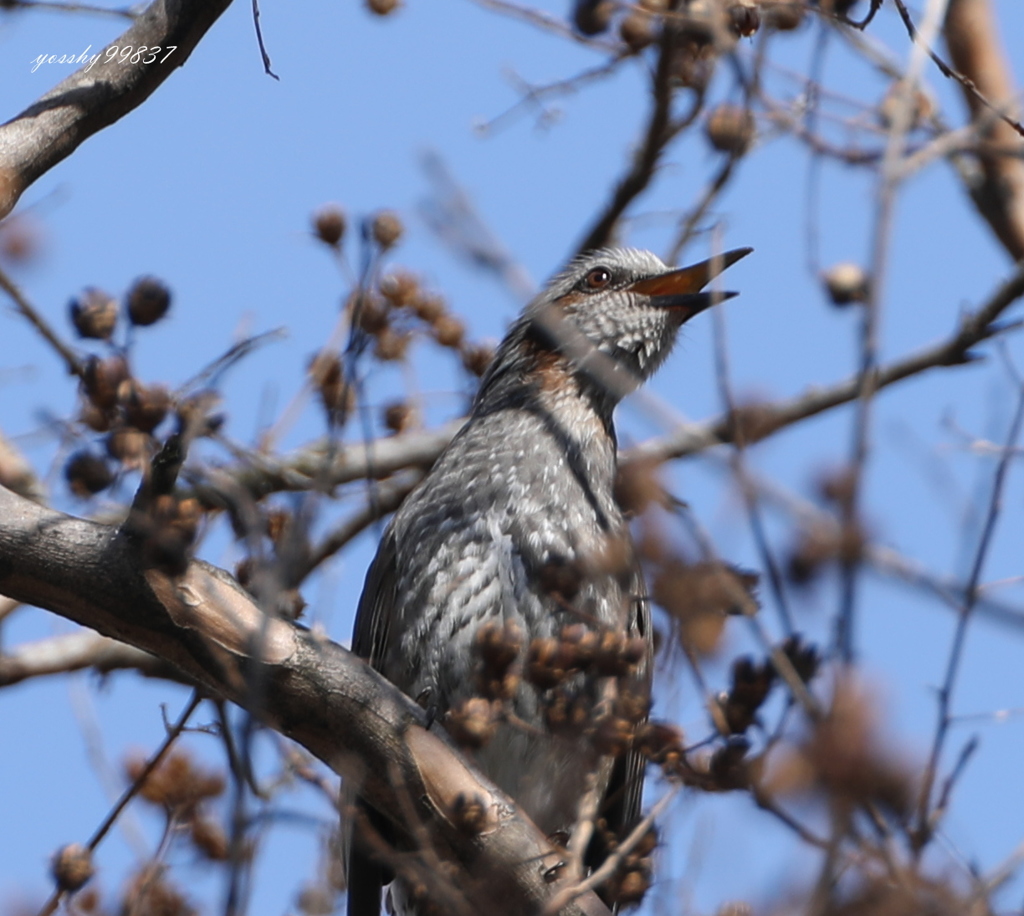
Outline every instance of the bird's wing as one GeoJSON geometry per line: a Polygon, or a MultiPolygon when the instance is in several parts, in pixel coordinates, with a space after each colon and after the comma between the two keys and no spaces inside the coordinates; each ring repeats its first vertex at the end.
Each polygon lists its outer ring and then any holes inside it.
{"type": "Polygon", "coordinates": [[[395,600],[397,550],[393,529],[389,527],[381,541],[376,554],[368,570],[357,610],[352,643],[352,653],[367,660],[375,670],[381,671],[387,648],[395,600]]]}
{"type": "MultiPolygon", "coordinates": [[[[637,588],[632,597],[633,612],[629,630],[631,636],[639,636],[646,641],[646,654],[635,675],[635,681],[646,697],[650,695],[653,670],[653,634],[651,618],[651,605],[641,573],[637,572],[635,579],[637,588]]],[[[646,764],[644,756],[636,750],[630,750],[625,756],[622,791],[624,796],[620,822],[612,827],[620,839],[625,837],[640,819],[643,786],[646,764]]]]}
{"type": "MultiPolygon", "coordinates": [[[[621,842],[640,820],[643,787],[646,764],[645,756],[632,749],[615,760],[605,799],[606,801],[602,814],[611,833],[621,842]]],[[[630,637],[641,637],[646,641],[647,651],[632,679],[632,685],[643,691],[645,697],[650,695],[653,666],[653,636],[650,599],[647,594],[642,572],[637,568],[632,579],[628,630],[630,637]]],[[[596,833],[586,856],[586,864],[591,868],[598,868],[610,851],[596,833]]],[[[619,909],[617,904],[611,906],[614,913],[619,909]]]]}
{"type": "MultiPolygon", "coordinates": [[[[352,643],[352,653],[367,660],[374,669],[381,670],[387,651],[395,600],[396,543],[393,531],[389,528],[382,539],[375,557],[368,571],[357,611],[352,643]]],[[[388,869],[367,855],[359,837],[359,827],[355,821],[364,819],[373,829],[386,833],[386,826],[375,812],[358,798],[349,796],[354,813],[347,832],[347,916],[379,916],[383,886],[392,880],[388,869]]]]}

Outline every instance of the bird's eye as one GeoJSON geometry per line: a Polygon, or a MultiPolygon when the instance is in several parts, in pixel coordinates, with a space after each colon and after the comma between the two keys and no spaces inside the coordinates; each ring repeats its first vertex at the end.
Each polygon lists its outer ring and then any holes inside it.
{"type": "Polygon", "coordinates": [[[602,267],[595,267],[588,272],[585,278],[585,286],[588,290],[595,291],[600,290],[608,286],[612,278],[610,271],[606,268],[602,267]]]}

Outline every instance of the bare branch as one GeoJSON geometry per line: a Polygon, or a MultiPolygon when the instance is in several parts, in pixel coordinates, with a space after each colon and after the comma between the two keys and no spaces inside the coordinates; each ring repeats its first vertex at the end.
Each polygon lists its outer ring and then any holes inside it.
{"type": "Polygon", "coordinates": [[[978,212],[988,222],[996,236],[1014,260],[1024,259],[1024,160],[1000,153],[999,148],[1021,150],[1024,127],[1007,114],[1019,114],[1010,67],[1005,55],[989,0],[950,0],[945,19],[944,36],[953,63],[963,75],[945,74],[957,78],[972,116],[976,121],[995,111],[999,118],[986,133],[987,142],[980,150],[981,174],[969,182],[969,190],[978,212]]]}
{"type": "Polygon", "coordinates": [[[25,190],[37,179],[77,149],[84,140],[113,123],[144,102],[165,79],[186,61],[201,38],[226,8],[231,0],[181,0],[175,4],[157,0],[149,5],[128,30],[103,49],[95,60],[85,65],[12,120],[0,126],[0,218],[10,213],[25,190]],[[119,49],[151,49],[134,62],[134,51],[122,64],[119,49]]]}
{"type": "MultiPolygon", "coordinates": [[[[12,300],[16,309],[39,333],[64,361],[69,374],[81,376],[84,370],[82,362],[78,356],[68,345],[64,343],[43,316],[34,308],[4,271],[0,268],[0,287],[12,300]]],[[[0,163],[3,157],[3,135],[4,127],[0,125],[0,163]]],[[[0,191],[2,195],[2,165],[0,164],[0,191]]],[[[0,207],[2,207],[2,199],[0,199],[0,207]]]]}
{"type": "Polygon", "coordinates": [[[53,637],[18,646],[14,650],[0,655],[0,687],[12,685],[31,678],[88,669],[104,674],[114,670],[131,669],[150,677],[155,677],[192,684],[173,666],[150,654],[118,641],[89,631],[53,637]]]}

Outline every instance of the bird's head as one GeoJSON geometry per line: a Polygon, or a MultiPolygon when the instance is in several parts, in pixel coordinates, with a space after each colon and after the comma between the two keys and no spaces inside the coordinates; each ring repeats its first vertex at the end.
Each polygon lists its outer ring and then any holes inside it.
{"type": "MultiPolygon", "coordinates": [[[[716,275],[750,252],[750,248],[736,249],[695,265],[672,270],[650,251],[624,248],[600,250],[577,257],[526,310],[523,317],[531,325],[533,334],[571,359],[580,368],[601,380],[602,373],[624,372],[636,385],[647,379],[666,358],[683,323],[696,314],[736,293],[701,291],[716,275]]],[[[615,383],[609,378],[610,386],[614,393],[615,383]]]]}

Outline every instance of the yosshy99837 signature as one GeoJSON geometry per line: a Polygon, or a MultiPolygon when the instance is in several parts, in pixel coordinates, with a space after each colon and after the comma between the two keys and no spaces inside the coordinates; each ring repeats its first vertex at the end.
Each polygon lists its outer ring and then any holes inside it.
{"type": "Polygon", "coordinates": [[[31,72],[35,72],[44,64],[67,64],[84,65],[85,71],[89,71],[100,60],[110,63],[115,63],[136,65],[140,64],[147,65],[165,62],[179,46],[122,46],[112,45],[100,52],[90,54],[91,44],[80,54],[53,54],[49,55],[41,54],[32,60],[31,72]]]}

